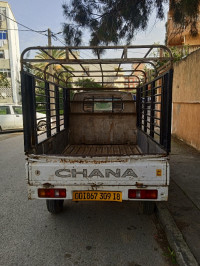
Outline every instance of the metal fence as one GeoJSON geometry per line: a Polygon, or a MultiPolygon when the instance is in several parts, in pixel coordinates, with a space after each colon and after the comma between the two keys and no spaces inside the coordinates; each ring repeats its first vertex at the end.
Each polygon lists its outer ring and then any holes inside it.
{"type": "Polygon", "coordinates": [[[25,148],[26,152],[30,147],[36,146],[39,143],[52,136],[64,129],[67,128],[68,124],[67,114],[68,110],[69,95],[68,90],[64,87],[60,85],[47,81],[41,78],[36,77],[29,73],[22,72],[21,79],[22,77],[22,90],[23,112],[24,126],[25,148]]]}
{"type": "Polygon", "coordinates": [[[169,153],[171,146],[170,147],[171,139],[171,119],[172,97],[172,88],[173,70],[169,70],[168,72],[163,74],[152,81],[141,86],[137,91],[137,127],[140,129],[153,140],[159,144],[169,153]]]}

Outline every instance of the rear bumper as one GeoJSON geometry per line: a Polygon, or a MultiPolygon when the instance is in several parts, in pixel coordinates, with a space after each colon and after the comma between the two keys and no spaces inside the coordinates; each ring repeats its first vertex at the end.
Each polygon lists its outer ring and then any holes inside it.
{"type": "MultiPolygon", "coordinates": [[[[168,186],[147,186],[143,187],[131,186],[93,186],[87,185],[89,186],[51,186],[51,188],[62,188],[66,189],[66,198],[60,198],[58,199],[72,200],[73,191],[118,191],[122,192],[122,200],[124,201],[128,200],[133,201],[167,201],[168,199],[168,186]],[[129,199],[128,196],[128,190],[130,189],[135,189],[139,190],[143,189],[147,190],[149,189],[158,191],[158,195],[157,199],[129,199]]],[[[47,198],[39,198],[38,195],[38,189],[41,188],[45,188],[45,186],[38,186],[28,185],[28,198],[31,199],[49,199],[47,198]]]]}

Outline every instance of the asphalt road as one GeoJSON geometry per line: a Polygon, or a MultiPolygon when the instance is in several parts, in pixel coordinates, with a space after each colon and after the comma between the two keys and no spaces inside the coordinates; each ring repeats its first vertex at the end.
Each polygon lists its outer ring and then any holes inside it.
{"type": "Polygon", "coordinates": [[[171,264],[165,253],[168,247],[166,240],[158,225],[154,216],[146,216],[138,213],[137,203],[109,203],[87,202],[79,203],[65,202],[63,213],[55,216],[47,212],[46,208],[45,201],[39,200],[28,201],[25,177],[25,163],[23,149],[23,139],[21,134],[0,135],[0,228],[0,265],[4,266],[11,265],[33,265],[37,266],[44,265],[56,265],[60,266],[65,265],[112,265],[143,266],[154,265],[163,266],[171,264]]]}

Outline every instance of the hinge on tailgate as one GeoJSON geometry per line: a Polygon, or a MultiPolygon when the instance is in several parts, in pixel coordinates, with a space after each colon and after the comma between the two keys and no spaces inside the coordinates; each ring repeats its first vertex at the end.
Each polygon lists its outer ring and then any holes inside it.
{"type": "Polygon", "coordinates": [[[148,186],[144,185],[142,184],[144,183],[139,183],[137,182],[136,181],[135,186],[139,188],[144,188],[148,186]]]}
{"type": "Polygon", "coordinates": [[[53,187],[55,186],[49,183],[45,183],[44,182],[43,187],[48,188],[53,187]]]}
{"type": "Polygon", "coordinates": [[[99,184],[96,184],[92,183],[94,184],[89,184],[92,188],[93,189],[103,185],[103,183],[99,184]]]}

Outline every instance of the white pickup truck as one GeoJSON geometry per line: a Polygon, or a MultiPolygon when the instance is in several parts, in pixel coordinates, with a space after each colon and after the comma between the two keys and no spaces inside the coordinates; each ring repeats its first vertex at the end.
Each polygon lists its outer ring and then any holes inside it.
{"type": "MultiPolygon", "coordinates": [[[[52,82],[22,70],[22,93],[23,103],[25,151],[27,156],[26,165],[26,172],[28,187],[28,199],[46,199],[48,211],[55,214],[63,210],[63,200],[84,201],[114,201],[119,202],[128,201],[141,201],[143,205],[143,212],[152,213],[154,209],[156,201],[164,201],[168,200],[169,170],[168,154],[170,149],[171,98],[171,97],[172,68],[168,70],[150,82],[137,87],[136,101],[130,88],[126,89],[113,87],[79,88],[69,86],[69,79],[66,87],[56,82],[52,82]],[[36,112],[38,103],[41,109],[41,101],[37,102],[37,95],[41,95],[44,87],[44,108],[46,112],[46,131],[39,134],[36,129],[37,121],[36,112]],[[52,126],[51,117],[55,117],[56,125],[52,126]],[[70,96],[69,90],[75,90],[74,94],[70,96]],[[41,82],[45,83],[41,87],[37,90],[41,82]]],[[[76,73],[70,70],[73,80],[76,73]]],[[[22,56],[22,63],[27,62],[22,56]]],[[[80,64],[84,68],[82,60],[80,64]]],[[[70,66],[70,61],[66,61],[70,66]]]]}
{"type": "MultiPolygon", "coordinates": [[[[0,104],[0,132],[4,131],[13,130],[23,130],[23,123],[22,106],[18,104],[5,103],[1,103],[3,104],[0,104]]],[[[38,130],[45,130],[46,120],[46,115],[38,112],[36,113],[38,120],[37,124],[38,130]]]]}

